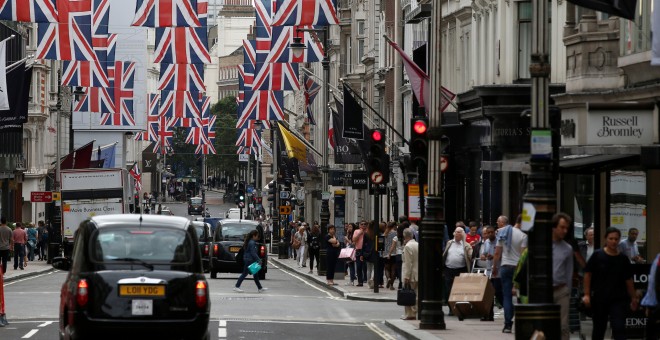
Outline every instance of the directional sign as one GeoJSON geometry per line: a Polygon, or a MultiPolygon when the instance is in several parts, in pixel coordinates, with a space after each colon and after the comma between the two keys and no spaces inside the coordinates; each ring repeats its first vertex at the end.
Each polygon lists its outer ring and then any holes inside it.
{"type": "Polygon", "coordinates": [[[441,156],[440,159],[440,168],[441,172],[445,172],[447,170],[448,166],[448,158],[445,156],[441,156]]]}
{"type": "Polygon", "coordinates": [[[379,184],[383,182],[384,178],[383,174],[379,171],[375,171],[370,175],[370,179],[373,184],[379,184]]]}
{"type": "Polygon", "coordinates": [[[280,191],[280,199],[288,199],[290,198],[291,192],[289,191],[280,191]]]}
{"type": "Polygon", "coordinates": [[[52,202],[52,192],[48,191],[35,191],[31,192],[31,202],[41,202],[48,203],[52,202]]]}
{"type": "Polygon", "coordinates": [[[61,197],[60,199],[60,192],[52,192],[52,200],[55,201],[60,201],[61,197]]]}
{"type": "Polygon", "coordinates": [[[290,215],[292,212],[292,207],[290,206],[280,206],[280,215],[290,215]]]}
{"type": "Polygon", "coordinates": [[[368,189],[368,177],[366,172],[358,171],[353,171],[352,176],[352,186],[351,184],[352,189],[368,189]]]}

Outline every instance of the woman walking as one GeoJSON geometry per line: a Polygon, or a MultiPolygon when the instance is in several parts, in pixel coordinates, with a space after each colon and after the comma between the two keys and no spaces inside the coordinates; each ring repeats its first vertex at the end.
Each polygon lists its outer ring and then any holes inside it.
{"type": "Polygon", "coordinates": [[[593,312],[593,323],[592,340],[604,339],[608,319],[610,320],[612,331],[612,337],[617,340],[626,339],[625,330],[625,318],[624,314],[628,303],[633,311],[637,310],[639,302],[633,285],[631,264],[627,256],[619,252],[618,247],[621,236],[621,232],[617,228],[609,227],[606,231],[604,248],[596,250],[590,258],[585,269],[584,282],[584,292],[583,301],[586,307],[591,308],[593,312]]]}
{"type": "Polygon", "coordinates": [[[385,275],[387,279],[387,283],[386,288],[389,288],[390,290],[394,290],[393,284],[396,277],[396,245],[394,240],[397,236],[396,227],[396,222],[392,222],[387,223],[387,228],[385,232],[384,256],[385,260],[385,275]]]}
{"type": "Polygon", "coordinates": [[[27,232],[28,239],[27,246],[27,259],[30,261],[34,261],[35,253],[37,244],[38,232],[34,225],[32,223],[28,225],[27,232]]]}
{"type": "MultiPolygon", "coordinates": [[[[256,242],[259,238],[259,234],[257,230],[252,230],[246,236],[243,247],[243,272],[239,277],[233,290],[236,292],[242,293],[245,291],[240,288],[242,281],[246,278],[249,273],[248,267],[252,264],[256,262],[262,263],[260,259],[257,252],[256,242]]],[[[264,288],[260,283],[258,273],[254,273],[253,277],[259,293],[265,292],[268,288],[264,288]]]]}
{"type": "Polygon", "coordinates": [[[319,266],[320,252],[321,236],[320,228],[318,224],[314,224],[311,230],[310,238],[308,244],[308,250],[310,262],[310,267],[309,274],[313,273],[314,264],[314,260],[316,259],[317,267],[319,266]]]}
{"type": "MultiPolygon", "coordinates": [[[[346,245],[346,248],[354,248],[355,246],[352,240],[353,238],[354,231],[358,226],[354,223],[346,223],[345,228],[344,244],[346,245]]],[[[348,259],[346,263],[350,276],[350,280],[344,285],[351,286],[355,286],[356,275],[355,262],[348,259]]]]}
{"type": "Polygon", "coordinates": [[[307,234],[304,226],[299,226],[298,231],[294,236],[295,240],[294,242],[298,242],[299,243],[299,247],[297,250],[297,254],[298,267],[300,268],[305,267],[305,257],[304,257],[307,240],[307,234]]]}
{"type": "Polygon", "coordinates": [[[334,281],[334,276],[336,268],[337,261],[340,251],[340,243],[337,239],[335,235],[336,231],[334,225],[328,225],[328,235],[325,236],[326,247],[327,251],[327,262],[326,279],[328,285],[338,285],[334,281]]]}

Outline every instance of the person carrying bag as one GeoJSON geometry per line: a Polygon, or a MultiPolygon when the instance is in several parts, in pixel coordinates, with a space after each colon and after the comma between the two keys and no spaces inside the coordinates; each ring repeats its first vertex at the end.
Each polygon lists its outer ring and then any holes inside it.
{"type": "Polygon", "coordinates": [[[240,287],[244,279],[251,273],[260,294],[264,292],[268,289],[261,286],[258,273],[261,268],[261,260],[258,255],[257,250],[256,242],[259,238],[259,232],[256,230],[251,230],[246,236],[243,247],[243,272],[239,277],[233,290],[239,293],[245,292],[240,287]]]}

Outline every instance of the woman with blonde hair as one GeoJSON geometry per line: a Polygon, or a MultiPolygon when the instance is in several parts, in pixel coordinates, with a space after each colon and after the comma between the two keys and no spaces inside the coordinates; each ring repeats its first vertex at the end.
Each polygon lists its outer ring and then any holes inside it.
{"type": "MultiPolygon", "coordinates": [[[[453,233],[454,237],[453,239],[448,241],[443,254],[445,268],[444,273],[446,291],[445,296],[447,301],[453,285],[454,278],[460,275],[460,273],[465,273],[470,272],[470,260],[472,257],[472,246],[465,241],[466,237],[464,228],[458,226],[453,233]]],[[[449,316],[454,315],[450,309],[449,316]]]]}

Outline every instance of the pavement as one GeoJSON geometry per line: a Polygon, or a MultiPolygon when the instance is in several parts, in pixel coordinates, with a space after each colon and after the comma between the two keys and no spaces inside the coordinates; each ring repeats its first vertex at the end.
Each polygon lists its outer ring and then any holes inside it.
{"type": "MultiPolygon", "coordinates": [[[[483,322],[478,318],[467,318],[460,322],[456,316],[448,316],[449,309],[445,306],[443,310],[445,314],[444,319],[447,328],[443,330],[437,330],[419,329],[419,320],[403,320],[399,318],[403,315],[403,307],[401,307],[401,315],[393,315],[392,319],[383,320],[386,325],[407,339],[421,339],[425,340],[438,339],[473,339],[506,340],[515,339],[515,332],[510,334],[502,333],[503,323],[503,309],[495,308],[494,322],[483,322]]],[[[297,262],[292,259],[278,259],[276,254],[271,254],[269,261],[282,269],[296,274],[336,292],[348,299],[387,303],[396,303],[397,290],[391,290],[382,288],[376,293],[366,285],[361,287],[346,285],[349,280],[348,274],[342,279],[335,278],[336,286],[327,286],[325,276],[319,276],[316,271],[309,273],[309,267],[299,268],[297,262]]],[[[582,323],[582,334],[590,334],[591,324],[590,320],[582,323]]],[[[571,333],[571,339],[581,339],[579,332],[571,333]]]]}
{"type": "Polygon", "coordinates": [[[13,270],[13,257],[7,264],[7,271],[3,277],[4,283],[7,283],[34,276],[47,273],[55,270],[52,266],[45,261],[38,261],[35,257],[35,261],[28,262],[27,266],[24,266],[23,270],[19,269],[13,270]]]}

